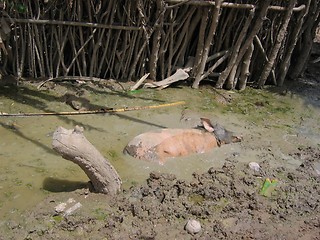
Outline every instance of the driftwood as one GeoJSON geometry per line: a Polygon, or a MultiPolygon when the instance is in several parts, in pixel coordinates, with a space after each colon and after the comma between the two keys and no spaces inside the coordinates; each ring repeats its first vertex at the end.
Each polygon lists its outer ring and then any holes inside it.
{"type": "Polygon", "coordinates": [[[187,79],[189,76],[189,75],[185,69],[178,69],[175,74],[163,80],[158,82],[148,83],[145,84],[144,87],[151,88],[155,88],[159,87],[162,89],[168,86],[173,83],[178,81],[187,79]]]}
{"type": "Polygon", "coordinates": [[[139,88],[141,84],[145,81],[150,74],[151,73],[148,73],[146,74],[137,81],[135,85],[130,88],[131,91],[133,91],[139,88]]]}
{"type": "Polygon", "coordinates": [[[111,164],[107,161],[95,147],[87,140],[83,134],[83,128],[76,126],[73,130],[68,130],[62,127],[57,128],[53,135],[53,143],[52,141],[53,149],[56,151],[64,158],[73,162],[80,166],[89,178],[95,191],[106,194],[114,195],[120,190],[122,182],[118,174],[111,164]]]}

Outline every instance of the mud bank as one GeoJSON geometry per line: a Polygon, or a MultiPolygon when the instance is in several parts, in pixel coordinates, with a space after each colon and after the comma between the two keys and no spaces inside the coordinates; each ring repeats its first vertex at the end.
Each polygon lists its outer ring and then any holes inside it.
{"type": "Polygon", "coordinates": [[[191,181],[178,179],[175,175],[152,172],[144,185],[133,187],[113,197],[92,193],[87,189],[78,190],[71,193],[62,193],[50,196],[35,208],[22,216],[20,221],[7,223],[7,232],[0,239],[293,239],[320,239],[320,149],[310,148],[304,148],[290,155],[302,163],[295,169],[290,169],[283,167],[271,167],[267,161],[261,161],[260,166],[260,171],[255,171],[249,168],[247,164],[239,163],[236,156],[229,158],[221,168],[210,168],[207,173],[200,174],[194,173],[191,181]],[[60,203],[70,198],[81,204],[80,208],[67,217],[54,209],[60,203]],[[186,223],[191,218],[199,221],[202,227],[201,231],[194,235],[187,233],[184,228],[186,223]],[[264,196],[260,192],[266,178],[277,179],[277,185],[268,197],[264,196]]]}

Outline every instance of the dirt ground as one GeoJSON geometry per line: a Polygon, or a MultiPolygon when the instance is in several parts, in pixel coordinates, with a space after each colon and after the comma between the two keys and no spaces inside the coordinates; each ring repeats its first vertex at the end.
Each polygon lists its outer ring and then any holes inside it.
{"type": "MultiPolygon", "coordinates": [[[[0,239],[136,239],[313,239],[320,239],[320,144],[314,146],[297,148],[290,153],[290,157],[299,162],[298,167],[271,166],[268,160],[268,156],[262,157],[259,171],[253,170],[246,164],[237,160],[237,153],[226,159],[224,165],[220,168],[211,168],[202,174],[194,173],[191,180],[178,179],[175,175],[155,172],[151,172],[145,183],[123,191],[114,197],[90,192],[88,188],[81,189],[71,192],[65,192],[50,194],[48,198],[33,209],[26,212],[19,221],[9,221],[6,227],[8,231],[0,235],[0,239]],[[200,232],[193,234],[187,232],[185,228],[187,221],[192,219],[199,221],[201,225],[200,232]],[[67,203],[67,208],[78,205],[79,209],[69,213],[58,208],[62,202],[67,203]],[[274,180],[275,186],[263,191],[263,186],[267,179],[274,180]]],[[[318,63],[309,66],[305,76],[287,87],[284,91],[294,92],[304,96],[310,103],[315,103],[320,107],[319,99],[320,87],[320,68],[318,63]]],[[[270,146],[261,146],[253,145],[271,151],[270,146]]]]}

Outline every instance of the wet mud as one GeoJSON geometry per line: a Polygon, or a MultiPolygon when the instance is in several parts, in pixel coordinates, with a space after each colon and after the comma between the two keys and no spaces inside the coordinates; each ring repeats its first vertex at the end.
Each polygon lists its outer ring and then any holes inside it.
{"type": "Polygon", "coordinates": [[[268,161],[261,162],[259,172],[249,168],[247,164],[239,163],[236,156],[226,160],[221,168],[210,168],[207,172],[200,174],[194,173],[191,180],[181,180],[173,174],[166,174],[152,171],[145,184],[131,188],[114,197],[90,193],[88,189],[77,190],[71,194],[62,193],[56,196],[51,196],[23,217],[23,221],[13,222],[8,223],[12,236],[19,236],[23,239],[294,239],[319,239],[320,233],[320,221],[319,217],[320,209],[320,149],[304,148],[291,155],[302,163],[295,169],[289,169],[285,167],[271,167],[268,161]],[[65,216],[54,210],[59,203],[67,200],[71,196],[83,206],[69,216],[65,216]],[[201,231],[196,234],[189,234],[184,227],[189,219],[195,219],[201,223],[201,231]],[[264,182],[267,178],[277,180],[277,186],[266,197],[260,192],[264,182]]]}

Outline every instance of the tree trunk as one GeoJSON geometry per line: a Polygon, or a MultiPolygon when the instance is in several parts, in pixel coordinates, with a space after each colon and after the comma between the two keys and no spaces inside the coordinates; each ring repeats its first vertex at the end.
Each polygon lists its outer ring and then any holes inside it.
{"type": "Polygon", "coordinates": [[[120,190],[122,182],[118,174],[111,164],[107,161],[95,147],[87,140],[83,134],[83,128],[76,126],[74,129],[68,130],[62,127],[57,128],[53,135],[53,140],[52,144],[55,151],[59,153],[62,157],[75,163],[81,167],[83,171],[87,174],[93,186],[94,190],[100,193],[109,194],[114,195],[120,190]]]}

